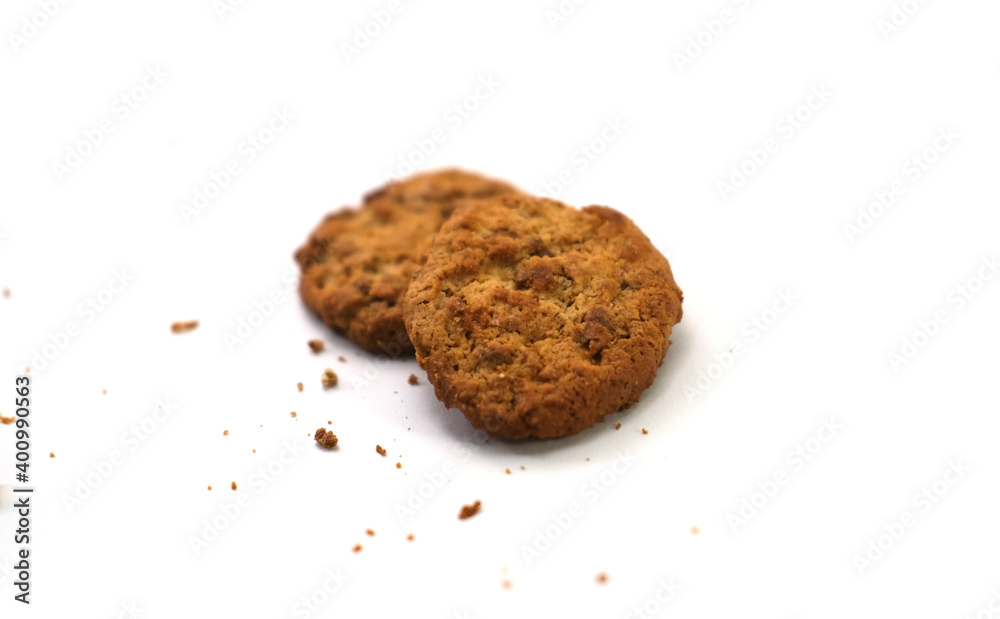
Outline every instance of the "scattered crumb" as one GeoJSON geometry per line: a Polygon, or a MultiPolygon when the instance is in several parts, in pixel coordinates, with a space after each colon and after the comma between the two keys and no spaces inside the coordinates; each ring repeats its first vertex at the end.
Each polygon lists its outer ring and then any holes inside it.
{"type": "Polygon", "coordinates": [[[11,293],[10,289],[5,287],[2,292],[4,298],[10,298],[11,294],[11,293]]]}
{"type": "Polygon", "coordinates": [[[254,452],[252,453],[256,453],[256,449],[251,450],[254,452]]]}
{"type": "Polygon", "coordinates": [[[356,553],[357,553],[361,552],[363,548],[361,544],[356,544],[353,548],[353,552],[356,553]]]}
{"type": "Polygon", "coordinates": [[[506,474],[510,475],[511,473],[511,471],[508,467],[506,470],[506,474]]]}
{"type": "Polygon", "coordinates": [[[481,505],[481,501],[477,500],[471,505],[467,505],[463,506],[458,517],[461,520],[467,519],[472,517],[476,515],[480,510],[481,505]]]}
{"type": "Polygon", "coordinates": [[[414,534],[411,533],[407,535],[407,540],[412,542],[415,538],[414,534]]]}
{"type": "Polygon", "coordinates": [[[369,528],[370,529],[366,529],[366,534],[369,536],[374,537],[375,535],[375,534],[374,530],[369,528]]]}
{"type": "Polygon", "coordinates": [[[396,464],[396,468],[399,469],[403,468],[402,467],[401,462],[397,462],[396,464]]]}
{"type": "Polygon", "coordinates": [[[16,419],[16,417],[15,416],[7,417],[0,415],[0,422],[1,422],[6,425],[12,424],[16,419]]]}
{"type": "Polygon", "coordinates": [[[418,378],[415,374],[411,374],[408,379],[408,383],[411,385],[417,385],[419,381],[418,382],[418,378]]]}
{"type": "Polygon", "coordinates": [[[331,369],[327,368],[324,372],[321,378],[322,383],[325,388],[331,388],[336,386],[338,382],[338,377],[336,373],[331,369]]]}
{"type": "Polygon", "coordinates": [[[375,449],[378,454],[384,457],[387,453],[385,449],[379,445],[378,446],[377,444],[375,449]]]}
{"type": "Polygon", "coordinates": [[[207,486],[208,491],[211,491],[212,490],[212,486],[210,485],[207,486]]]}
{"type": "Polygon", "coordinates": [[[318,340],[312,340],[308,342],[309,348],[315,353],[319,353],[323,351],[325,346],[323,341],[318,340]]]}
{"type": "Polygon", "coordinates": [[[342,356],[338,356],[338,361],[347,363],[347,359],[344,356],[340,355],[342,356]]]}
{"type": "Polygon", "coordinates": [[[323,447],[327,449],[332,449],[337,445],[338,439],[336,435],[326,429],[326,428],[321,427],[315,431],[314,437],[317,443],[318,443],[323,447]]]}
{"type": "Polygon", "coordinates": [[[501,584],[504,589],[508,590],[512,589],[513,585],[511,581],[504,579],[501,584]]]}
{"type": "Polygon", "coordinates": [[[177,322],[172,323],[171,328],[172,332],[176,334],[178,333],[182,333],[196,329],[199,325],[199,321],[195,320],[191,321],[187,321],[177,322]]]}
{"type": "Polygon", "coordinates": [[[521,470],[525,470],[525,468],[522,464],[522,466],[520,466],[521,470]]]}
{"type": "Polygon", "coordinates": [[[107,394],[107,390],[105,389],[103,389],[102,392],[103,395],[106,395],[107,394]]]}
{"type": "Polygon", "coordinates": [[[589,463],[590,459],[589,456],[587,459],[586,457],[586,461],[588,461],[589,463]]]}
{"type": "Polygon", "coordinates": [[[692,526],[690,530],[691,534],[695,535],[699,534],[700,530],[699,527],[695,526],[692,526]]]}
{"type": "Polygon", "coordinates": [[[236,489],[237,491],[237,483],[234,481],[232,481],[231,484],[231,489],[235,491],[236,489]]]}
{"type": "Polygon", "coordinates": [[[618,430],[620,429],[622,425],[621,423],[617,423],[617,425],[615,427],[616,430],[618,430]]]}
{"type": "Polygon", "coordinates": [[[229,431],[228,430],[224,430],[223,434],[224,436],[228,436],[229,435],[229,431]]]}
{"type": "Polygon", "coordinates": [[[646,435],[647,433],[648,435],[648,430],[644,428],[642,430],[642,434],[646,435]]]}
{"type": "Polygon", "coordinates": [[[50,458],[54,458],[55,456],[55,454],[51,452],[50,453],[50,458]]]}
{"type": "Polygon", "coordinates": [[[607,574],[603,573],[599,573],[596,577],[596,581],[600,584],[604,584],[608,581],[608,577],[607,574]]]}
{"type": "Polygon", "coordinates": [[[302,381],[297,383],[297,388],[299,392],[302,392],[304,388],[302,381]]]}

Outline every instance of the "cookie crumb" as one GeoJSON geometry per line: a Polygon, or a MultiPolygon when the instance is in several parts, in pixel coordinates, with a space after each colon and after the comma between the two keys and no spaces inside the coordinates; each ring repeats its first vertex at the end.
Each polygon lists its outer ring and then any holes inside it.
{"type": "Polygon", "coordinates": [[[324,342],[317,340],[312,340],[307,343],[309,347],[313,353],[319,353],[323,351],[325,346],[324,342]]]}
{"type": "Polygon", "coordinates": [[[375,451],[381,456],[385,457],[387,453],[385,449],[379,445],[376,445],[375,451]]]}
{"type": "Polygon", "coordinates": [[[172,332],[176,334],[181,333],[187,332],[196,329],[199,325],[199,321],[195,320],[190,321],[181,321],[175,322],[171,324],[171,328],[172,332]]]}
{"type": "Polygon", "coordinates": [[[50,458],[54,458],[55,456],[55,454],[51,452],[50,453],[50,458]]]}
{"type": "Polygon", "coordinates": [[[347,359],[344,356],[340,355],[342,356],[338,356],[338,361],[347,363],[347,359]]]}
{"type": "Polygon", "coordinates": [[[224,436],[228,436],[229,435],[229,431],[228,430],[224,430],[223,434],[224,436]]]}
{"type": "Polygon", "coordinates": [[[597,575],[596,578],[597,583],[601,584],[605,584],[608,580],[608,578],[607,574],[602,572],[597,575]]]}
{"type": "Polygon", "coordinates": [[[507,474],[510,475],[510,469],[507,469],[507,474]]]}
{"type": "Polygon", "coordinates": [[[323,447],[330,450],[338,444],[338,439],[336,435],[326,429],[327,428],[319,427],[314,434],[314,439],[323,447]]]}
{"type": "Polygon", "coordinates": [[[255,453],[256,453],[256,449],[253,449],[252,452],[255,453]]]}
{"type": "Polygon", "coordinates": [[[412,542],[415,538],[414,534],[411,533],[407,535],[407,540],[412,542]]]}
{"type": "Polygon", "coordinates": [[[352,549],[354,553],[359,553],[361,552],[363,548],[361,544],[356,544],[352,549]]]}
{"type": "Polygon", "coordinates": [[[234,481],[232,481],[231,484],[231,489],[235,491],[236,489],[237,491],[237,483],[234,481]]]}
{"type": "Polygon", "coordinates": [[[106,395],[107,394],[107,390],[105,389],[102,390],[102,395],[106,395]]]}
{"type": "Polygon", "coordinates": [[[302,392],[304,388],[304,386],[302,382],[298,382],[297,384],[297,388],[299,392],[302,392]]]}
{"type": "Polygon", "coordinates": [[[4,298],[10,298],[11,294],[11,293],[10,289],[5,287],[2,292],[4,298]]]}
{"type": "Polygon", "coordinates": [[[366,534],[371,537],[374,537],[375,535],[375,534],[374,530],[369,528],[370,529],[366,529],[366,534]]]}
{"type": "Polygon", "coordinates": [[[619,430],[622,426],[622,424],[621,423],[617,423],[616,427],[615,425],[615,430],[619,430]]]}
{"type": "Polygon", "coordinates": [[[520,466],[521,470],[525,470],[525,468],[522,464],[522,466],[520,466]]]}
{"type": "Polygon", "coordinates": [[[691,534],[695,535],[699,534],[700,530],[698,526],[692,526],[690,530],[691,534]]]}
{"type": "Polygon", "coordinates": [[[15,416],[7,417],[0,415],[0,423],[1,421],[4,425],[8,425],[11,424],[15,421],[16,421],[16,417],[15,416]]]}
{"type": "Polygon", "coordinates": [[[512,589],[513,585],[511,581],[504,579],[501,584],[504,589],[508,590],[512,589]]]}
{"type": "Polygon", "coordinates": [[[403,468],[402,467],[401,462],[397,462],[396,464],[396,468],[399,469],[403,468]]]}
{"type": "Polygon", "coordinates": [[[647,433],[648,435],[648,430],[644,428],[642,430],[642,434],[646,435],[647,433]]]}
{"type": "Polygon", "coordinates": [[[330,388],[335,387],[338,383],[338,377],[336,373],[331,369],[327,368],[324,372],[321,379],[322,383],[325,388],[330,388]]]}
{"type": "Polygon", "coordinates": [[[212,490],[212,486],[210,485],[208,485],[207,488],[208,491],[211,491],[212,490]]]}
{"type": "Polygon", "coordinates": [[[416,385],[419,383],[418,378],[415,374],[411,374],[408,379],[408,383],[411,385],[416,385]]]}
{"type": "Polygon", "coordinates": [[[297,412],[293,411],[290,414],[291,417],[293,418],[297,418],[297,412]]]}
{"type": "Polygon", "coordinates": [[[481,501],[477,500],[471,505],[467,505],[463,506],[458,517],[461,521],[472,517],[476,515],[480,510],[481,505],[481,501]]]}

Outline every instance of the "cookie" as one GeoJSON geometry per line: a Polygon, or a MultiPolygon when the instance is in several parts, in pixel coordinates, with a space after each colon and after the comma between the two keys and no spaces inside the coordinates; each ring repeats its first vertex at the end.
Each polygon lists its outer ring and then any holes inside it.
{"type": "Polygon", "coordinates": [[[669,346],[672,327],[682,318],[682,292],[675,282],[667,260],[629,218],[610,208],[595,205],[578,210],[551,200],[511,195],[478,202],[456,211],[437,234],[403,301],[406,327],[420,363],[439,398],[447,407],[458,408],[475,427],[502,438],[553,438],[575,434],[616,411],[638,402],[643,391],[650,386],[669,346]]]}
{"type": "Polygon", "coordinates": [[[296,259],[302,270],[300,292],[306,306],[330,327],[372,353],[384,352],[393,356],[412,352],[412,346],[405,331],[400,303],[409,283],[434,235],[453,210],[465,200],[492,196],[517,191],[509,185],[457,170],[445,170],[415,176],[386,186],[366,196],[360,209],[346,208],[331,214],[322,222],[305,245],[296,252],[296,259]]]}

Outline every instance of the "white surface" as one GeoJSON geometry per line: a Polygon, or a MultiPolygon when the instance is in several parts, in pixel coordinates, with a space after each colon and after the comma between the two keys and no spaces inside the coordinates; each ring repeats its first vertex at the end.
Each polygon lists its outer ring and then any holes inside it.
{"type": "MultiPolygon", "coordinates": [[[[13,603],[12,575],[0,572],[2,616],[113,617],[134,600],[147,616],[294,616],[296,602],[323,584],[325,570],[340,568],[350,579],[314,616],[625,617],[672,577],[681,589],[658,615],[684,617],[962,617],[975,615],[999,587],[997,345],[1000,280],[990,281],[960,309],[946,297],[999,250],[996,182],[1000,6],[984,0],[927,3],[886,41],[878,29],[892,2],[587,2],[553,31],[544,14],[558,2],[408,2],[367,48],[348,63],[339,46],[386,3],[247,2],[220,21],[211,2],[71,2],[15,54],[7,35],[39,9],[29,0],[9,0],[2,11],[0,182],[0,281],[13,295],[0,301],[0,362],[7,372],[0,412],[12,414],[13,376],[69,320],[83,325],[66,349],[33,377],[33,613],[13,603]],[[632,216],[669,258],[685,295],[685,313],[658,379],[639,405],[576,437],[558,442],[478,445],[460,414],[443,410],[413,360],[379,363],[308,316],[293,290],[291,254],[326,211],[357,200],[439,127],[446,138],[421,168],[459,165],[508,179],[536,193],[569,168],[574,180],[559,197],[573,204],[607,203],[632,216]],[[233,158],[243,171],[205,211],[185,223],[177,208],[233,158]],[[852,245],[842,226],[898,178],[907,192],[852,245]],[[751,148],[778,147],[748,184],[724,202],[716,186],[751,148]],[[199,557],[188,543],[219,510],[242,494],[251,506],[199,557]],[[415,515],[401,524],[393,508],[450,458],[458,469],[415,515]],[[115,130],[60,183],[51,165],[106,117],[115,130]],[[895,371],[888,356],[941,307],[950,319],[912,361],[895,371]],[[853,557],[908,511],[916,521],[874,567],[860,574],[853,557]],[[735,21],[682,72],[673,55],[726,7],[735,21]],[[520,549],[576,501],[583,513],[532,566],[520,549]],[[271,317],[231,354],[223,337],[276,289],[285,295],[271,317]],[[63,498],[117,449],[125,461],[80,507],[69,512],[63,498]],[[247,161],[241,143],[285,106],[296,118],[254,161],[247,161]],[[781,471],[789,481],[735,534],[726,516],[781,471]],[[961,136],[916,183],[903,167],[949,126],[961,136]],[[911,499],[959,459],[970,470],[926,513],[911,499]],[[261,493],[252,476],[294,438],[307,448],[261,493]],[[600,135],[608,118],[627,126],[587,170],[580,171],[573,151],[600,135]],[[684,389],[736,342],[744,352],[700,397],[689,399],[684,389]],[[101,291],[118,268],[135,278],[91,322],[77,306],[101,291]],[[787,288],[799,299],[758,339],[743,327],[787,288]],[[134,450],[120,437],[152,414],[160,397],[180,407],[134,450]],[[834,94],[793,136],[778,122],[821,86],[834,94]],[[640,458],[594,502],[580,489],[628,451],[640,458]],[[785,455],[816,435],[830,416],[843,427],[801,468],[785,455]],[[148,66],[168,74],[125,119],[116,98],[141,83],[148,66]],[[499,84],[460,125],[447,111],[491,77],[499,84]],[[315,449],[306,435],[329,420],[342,442],[336,454],[315,449]],[[323,393],[318,378],[328,365],[341,375],[341,387],[323,393]],[[482,499],[481,515],[459,523],[460,506],[482,499]],[[172,335],[170,322],[200,319],[193,333],[172,335]],[[326,339],[328,351],[312,356],[305,341],[326,339]]],[[[0,565],[12,560],[13,426],[0,426],[0,565]]]]}

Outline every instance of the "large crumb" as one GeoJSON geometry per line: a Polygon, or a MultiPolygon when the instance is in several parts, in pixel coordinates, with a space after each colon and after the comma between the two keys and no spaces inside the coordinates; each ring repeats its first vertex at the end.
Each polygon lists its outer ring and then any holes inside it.
{"type": "Polygon", "coordinates": [[[0,416],[0,420],[3,424],[8,425],[14,423],[15,420],[16,422],[16,417],[13,416],[9,417],[5,417],[1,415],[0,416]]]}
{"type": "Polygon", "coordinates": [[[463,506],[458,517],[461,520],[467,519],[472,517],[476,515],[480,510],[481,506],[481,501],[477,500],[471,505],[467,505],[463,506]]]}
{"type": "Polygon", "coordinates": [[[335,387],[338,383],[338,377],[336,373],[331,369],[327,368],[324,372],[321,378],[322,385],[326,388],[330,388],[335,387]]]}
{"type": "Polygon", "coordinates": [[[648,430],[644,428],[642,428],[642,434],[644,434],[644,435],[648,434],[648,430]]]}
{"type": "Polygon", "coordinates": [[[376,449],[375,447],[377,453],[382,456],[386,456],[387,453],[386,450],[379,445],[376,445],[376,449]]]}
{"type": "Polygon", "coordinates": [[[181,321],[172,323],[171,327],[172,333],[182,333],[190,331],[196,329],[199,325],[199,321],[195,320],[190,321],[181,321]]]}
{"type": "Polygon", "coordinates": [[[309,348],[315,353],[319,353],[323,351],[325,346],[324,342],[317,340],[312,340],[308,342],[309,348]]]}
{"type": "Polygon", "coordinates": [[[321,446],[327,449],[333,449],[338,443],[338,439],[336,435],[325,428],[321,427],[315,431],[314,438],[321,446]]]}
{"type": "Polygon", "coordinates": [[[415,374],[411,374],[408,379],[408,383],[411,385],[417,385],[419,381],[418,382],[418,378],[415,374]]]}

